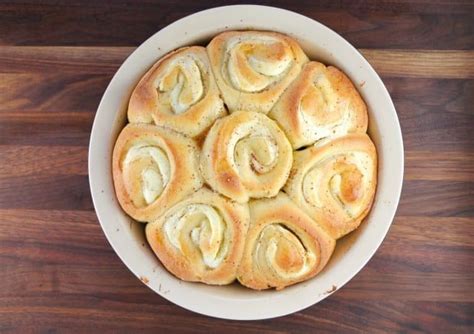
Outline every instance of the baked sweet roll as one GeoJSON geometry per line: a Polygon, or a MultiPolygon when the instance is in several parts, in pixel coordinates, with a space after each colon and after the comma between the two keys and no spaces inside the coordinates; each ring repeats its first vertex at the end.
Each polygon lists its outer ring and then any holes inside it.
{"type": "Polygon", "coordinates": [[[116,142],[113,153],[113,179],[118,200],[124,211],[136,220],[144,222],[155,219],[163,213],[167,208],[199,189],[203,183],[199,170],[198,148],[193,140],[170,130],[147,124],[128,124],[121,132],[116,142]]]}
{"type": "Polygon", "coordinates": [[[138,221],[147,222],[146,237],[152,249],[167,270],[182,280],[220,285],[232,283],[237,277],[242,285],[254,289],[282,288],[307,280],[320,272],[328,262],[338,239],[357,228],[368,213],[373,202],[377,181],[377,156],[375,146],[366,134],[368,120],[367,107],[349,78],[337,68],[309,60],[295,40],[280,33],[261,31],[228,31],[215,36],[207,47],[197,46],[184,47],[168,54],[157,62],[141,79],[131,95],[128,110],[129,123],[118,137],[113,154],[113,179],[118,200],[125,212],[138,221]]]}
{"type": "Polygon", "coordinates": [[[128,118],[130,123],[151,123],[168,128],[192,137],[197,136],[212,125],[215,119],[226,114],[209,62],[205,47],[193,46],[179,49],[170,53],[156,63],[142,78],[134,90],[131,96],[128,109],[128,118]]]}
{"type": "Polygon", "coordinates": [[[294,149],[313,144],[319,140],[326,138],[332,138],[345,135],[349,133],[365,133],[367,129],[368,118],[366,105],[350,80],[344,73],[332,66],[327,67],[321,63],[313,61],[306,64],[298,77],[286,90],[270,112],[269,116],[277,121],[287,135],[294,149]]]}
{"type": "Polygon", "coordinates": [[[251,198],[269,197],[275,196],[285,183],[292,165],[293,155],[291,146],[283,132],[274,121],[261,113],[242,111],[238,111],[224,118],[217,120],[207,135],[203,147],[201,157],[201,172],[207,183],[216,191],[238,202],[246,202],[251,198]]]}
{"type": "Polygon", "coordinates": [[[244,254],[239,269],[238,278],[241,284],[250,288],[260,290],[274,287],[278,290],[290,285],[309,279],[319,273],[327,263],[335,247],[335,240],[326,233],[321,227],[299,208],[283,193],[279,193],[276,198],[255,200],[250,201],[250,225],[245,246],[244,254]]]}
{"type": "Polygon", "coordinates": [[[226,104],[231,112],[243,110],[267,113],[290,83],[295,79],[301,70],[302,65],[309,60],[298,44],[288,36],[274,32],[252,31],[231,31],[219,34],[208,44],[207,49],[216,80],[226,104]]]}
{"type": "Polygon", "coordinates": [[[284,189],[294,202],[304,210],[311,217],[319,223],[336,239],[341,237],[357,228],[370,209],[374,198],[377,180],[377,156],[375,146],[366,134],[350,134],[346,136],[337,138],[325,144],[313,146],[304,150],[295,152],[294,157],[294,163],[287,183],[284,189]]]}
{"type": "Polygon", "coordinates": [[[146,237],[151,247],[164,266],[172,273],[179,278],[186,281],[195,281],[220,285],[230,283],[235,280],[237,271],[242,255],[249,222],[248,205],[235,203],[224,197],[205,188],[202,189],[175,205],[159,218],[146,226],[146,237]]]}

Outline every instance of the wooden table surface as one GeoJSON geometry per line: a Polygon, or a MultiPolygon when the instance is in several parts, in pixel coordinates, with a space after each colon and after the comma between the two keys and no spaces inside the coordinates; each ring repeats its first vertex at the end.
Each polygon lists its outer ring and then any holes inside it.
{"type": "Polygon", "coordinates": [[[222,1],[128,1],[43,1],[39,4],[1,1],[0,10],[0,332],[131,332],[135,331],[208,332],[223,330],[227,333],[340,332],[409,332],[474,333],[474,4],[473,0],[306,1],[296,4],[289,0],[261,1],[307,15],[334,29],[360,50],[382,77],[395,103],[404,135],[406,168],[402,197],[396,218],[383,244],[366,267],[344,287],[319,304],[292,315],[271,320],[248,322],[219,320],[191,313],[172,304],[150,290],[128,271],[105,239],[93,209],[87,175],[87,159],[89,135],[98,103],[109,81],[124,59],[150,35],[177,19],[197,11],[226,3],[222,1]]]}

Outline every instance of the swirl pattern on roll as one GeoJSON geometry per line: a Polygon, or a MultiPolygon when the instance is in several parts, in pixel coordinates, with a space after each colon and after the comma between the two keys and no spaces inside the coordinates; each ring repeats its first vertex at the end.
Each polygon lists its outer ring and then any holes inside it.
{"type": "Polygon", "coordinates": [[[153,250],[166,268],[172,273],[183,280],[203,282],[210,284],[227,284],[235,280],[238,266],[241,260],[244,244],[249,222],[248,205],[235,203],[218,194],[203,188],[174,206],[158,219],[148,224],[146,228],[146,237],[153,250]]]}
{"type": "Polygon", "coordinates": [[[356,229],[367,215],[373,203],[377,182],[377,155],[375,147],[367,133],[368,118],[367,107],[350,78],[337,68],[309,60],[295,40],[280,33],[264,31],[226,31],[214,37],[208,45],[183,47],[167,54],[156,62],[141,78],[131,95],[128,107],[128,124],[119,135],[113,151],[113,180],[118,200],[125,212],[136,220],[147,223],[145,230],[149,245],[167,270],[182,280],[218,285],[229,284],[237,278],[243,286],[259,290],[274,288],[281,289],[316,276],[327,265],[338,239],[356,229]]]}
{"type": "Polygon", "coordinates": [[[283,193],[279,193],[276,197],[269,199],[252,200],[249,205],[251,222],[248,233],[242,262],[239,268],[238,279],[242,285],[259,290],[270,288],[281,289],[285,287],[305,280],[314,276],[321,271],[328,261],[335,247],[335,240],[328,235],[321,227],[300,209],[283,193]]]}
{"type": "Polygon", "coordinates": [[[272,32],[242,31],[223,32],[212,40],[207,48],[210,60],[216,79],[224,100],[230,111],[244,110],[267,113],[290,83],[294,80],[300,71],[303,64],[309,60],[297,43],[292,39],[282,34],[272,32]]]}
{"type": "Polygon", "coordinates": [[[252,198],[268,197],[275,196],[285,183],[291,167],[293,158],[291,146],[284,134],[276,123],[261,113],[239,111],[217,121],[210,130],[204,143],[201,158],[201,171],[206,181],[213,189],[238,202],[245,202],[252,198]]]}
{"type": "Polygon", "coordinates": [[[375,146],[366,134],[349,134],[349,135],[335,139],[325,144],[311,147],[304,150],[295,152],[295,159],[289,179],[284,189],[291,199],[319,223],[335,238],[339,238],[352,231],[359,226],[360,222],[368,213],[372,204],[375,192],[377,180],[377,158],[375,146]]]}
{"type": "Polygon", "coordinates": [[[113,176],[115,189],[119,202],[126,213],[135,219],[143,222],[155,219],[170,206],[200,188],[203,183],[199,170],[198,149],[194,141],[170,130],[147,124],[129,124],[121,132],[114,147],[113,158],[113,176]]]}
{"type": "Polygon", "coordinates": [[[219,92],[211,69],[205,47],[193,46],[179,49],[167,55],[156,63],[144,76],[140,81],[133,92],[129,102],[128,117],[131,123],[154,123],[192,137],[197,136],[210,127],[214,120],[226,114],[223,102],[219,96],[219,92]]]}
{"type": "Polygon", "coordinates": [[[344,73],[332,66],[327,67],[323,64],[313,61],[306,64],[298,77],[283,94],[269,114],[271,118],[276,120],[286,133],[294,149],[313,144],[319,140],[333,138],[351,133],[366,133],[368,119],[366,105],[350,80],[344,73]]]}

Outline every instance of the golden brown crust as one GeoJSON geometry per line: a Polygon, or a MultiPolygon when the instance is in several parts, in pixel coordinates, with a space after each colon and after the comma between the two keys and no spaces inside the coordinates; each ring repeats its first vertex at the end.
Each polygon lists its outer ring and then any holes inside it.
{"type": "Polygon", "coordinates": [[[244,253],[238,274],[238,278],[241,284],[250,288],[260,290],[274,287],[278,290],[290,285],[306,280],[318,274],[327,263],[335,247],[335,240],[328,235],[321,227],[300,209],[283,193],[279,193],[277,197],[269,199],[253,200],[249,203],[251,221],[246,241],[244,253]]]}
{"type": "Polygon", "coordinates": [[[249,221],[248,205],[235,203],[203,187],[202,189],[169,209],[163,216],[146,226],[146,237],[152,249],[166,268],[177,277],[186,281],[195,281],[219,285],[228,284],[235,280],[238,266],[241,260],[249,221]]]}
{"type": "Polygon", "coordinates": [[[247,202],[250,197],[255,198],[275,196],[285,183],[292,164],[292,153],[291,146],[284,134],[279,128],[276,123],[261,113],[239,111],[217,121],[210,130],[204,143],[201,158],[201,171],[205,180],[213,189],[238,202],[247,202]]]}
{"type": "Polygon", "coordinates": [[[375,146],[366,134],[351,134],[338,138],[321,145],[308,148],[294,153],[294,162],[290,176],[284,188],[286,192],[295,203],[299,206],[311,217],[317,221],[336,239],[341,237],[357,228],[370,210],[375,193],[377,181],[377,156],[375,146]]]}
{"type": "Polygon", "coordinates": [[[126,213],[135,219],[143,222],[155,219],[169,207],[201,187],[203,182],[198,169],[198,149],[194,141],[170,130],[147,124],[129,124],[121,132],[114,147],[112,167],[115,190],[120,204],[126,213]]]}
{"type": "Polygon", "coordinates": [[[307,57],[298,44],[291,38],[285,35],[273,32],[259,31],[229,31],[220,34],[213,38],[207,47],[208,54],[215,77],[223,98],[230,112],[234,112],[238,110],[243,110],[266,113],[270,110],[279,97],[301,70],[302,65],[308,61],[307,57]]]}
{"type": "Polygon", "coordinates": [[[294,149],[313,144],[320,139],[333,138],[351,133],[365,133],[367,129],[368,118],[366,105],[350,80],[344,73],[332,66],[327,67],[319,62],[312,61],[306,64],[300,74],[282,95],[268,115],[276,120],[286,133],[294,149]]]}
{"type": "Polygon", "coordinates": [[[183,47],[164,56],[144,75],[132,93],[128,109],[129,124],[123,129],[116,142],[113,154],[113,179],[118,200],[124,211],[137,220],[150,223],[146,226],[146,237],[152,249],[168,271],[183,280],[219,285],[228,284],[238,278],[241,284],[253,289],[282,288],[314,277],[324,268],[333,252],[337,239],[357,228],[372,207],[377,181],[377,156],[374,144],[366,134],[368,120],[367,107],[351,81],[341,70],[315,61],[310,61],[293,38],[275,32],[257,31],[229,31],[217,35],[206,48],[199,46],[183,47]],[[231,114],[227,115],[224,101],[231,114]]]}
{"type": "Polygon", "coordinates": [[[192,137],[197,136],[210,127],[216,119],[226,114],[209,62],[205,47],[193,46],[179,49],[170,53],[156,63],[142,78],[131,95],[128,111],[128,118],[131,123],[154,123],[192,137]]]}

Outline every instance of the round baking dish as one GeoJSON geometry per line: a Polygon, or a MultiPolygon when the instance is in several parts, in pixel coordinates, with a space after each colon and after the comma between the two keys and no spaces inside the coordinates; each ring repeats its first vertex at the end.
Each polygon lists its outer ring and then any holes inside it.
{"type": "Polygon", "coordinates": [[[249,5],[237,5],[209,9],[181,19],[166,27],[148,39],[129,56],[112,79],[103,96],[97,111],[92,130],[89,151],[89,179],[95,209],[104,233],[115,251],[128,268],[150,288],[163,297],[182,307],[195,312],[219,318],[247,320],[271,318],[295,312],[317,303],[341,287],[359,272],[373,255],[383,240],[391,224],[397,208],[402,187],[404,158],[402,137],[399,123],[393,103],[383,83],[375,71],[356,49],[336,33],[318,22],[296,13],[272,7],[249,5]],[[351,78],[358,88],[368,107],[369,115],[369,134],[377,147],[379,162],[378,186],[373,207],[369,215],[357,230],[338,241],[335,252],[326,268],[315,278],[280,291],[254,291],[235,284],[227,286],[212,286],[181,281],[164,269],[148,245],[144,236],[144,224],[134,222],[122,211],[116,199],[112,179],[111,165],[112,149],[119,132],[125,126],[127,105],[132,90],[140,78],[157,60],[170,51],[182,46],[204,44],[221,31],[244,29],[269,30],[284,33],[296,39],[310,58],[339,67],[351,78]]]}

